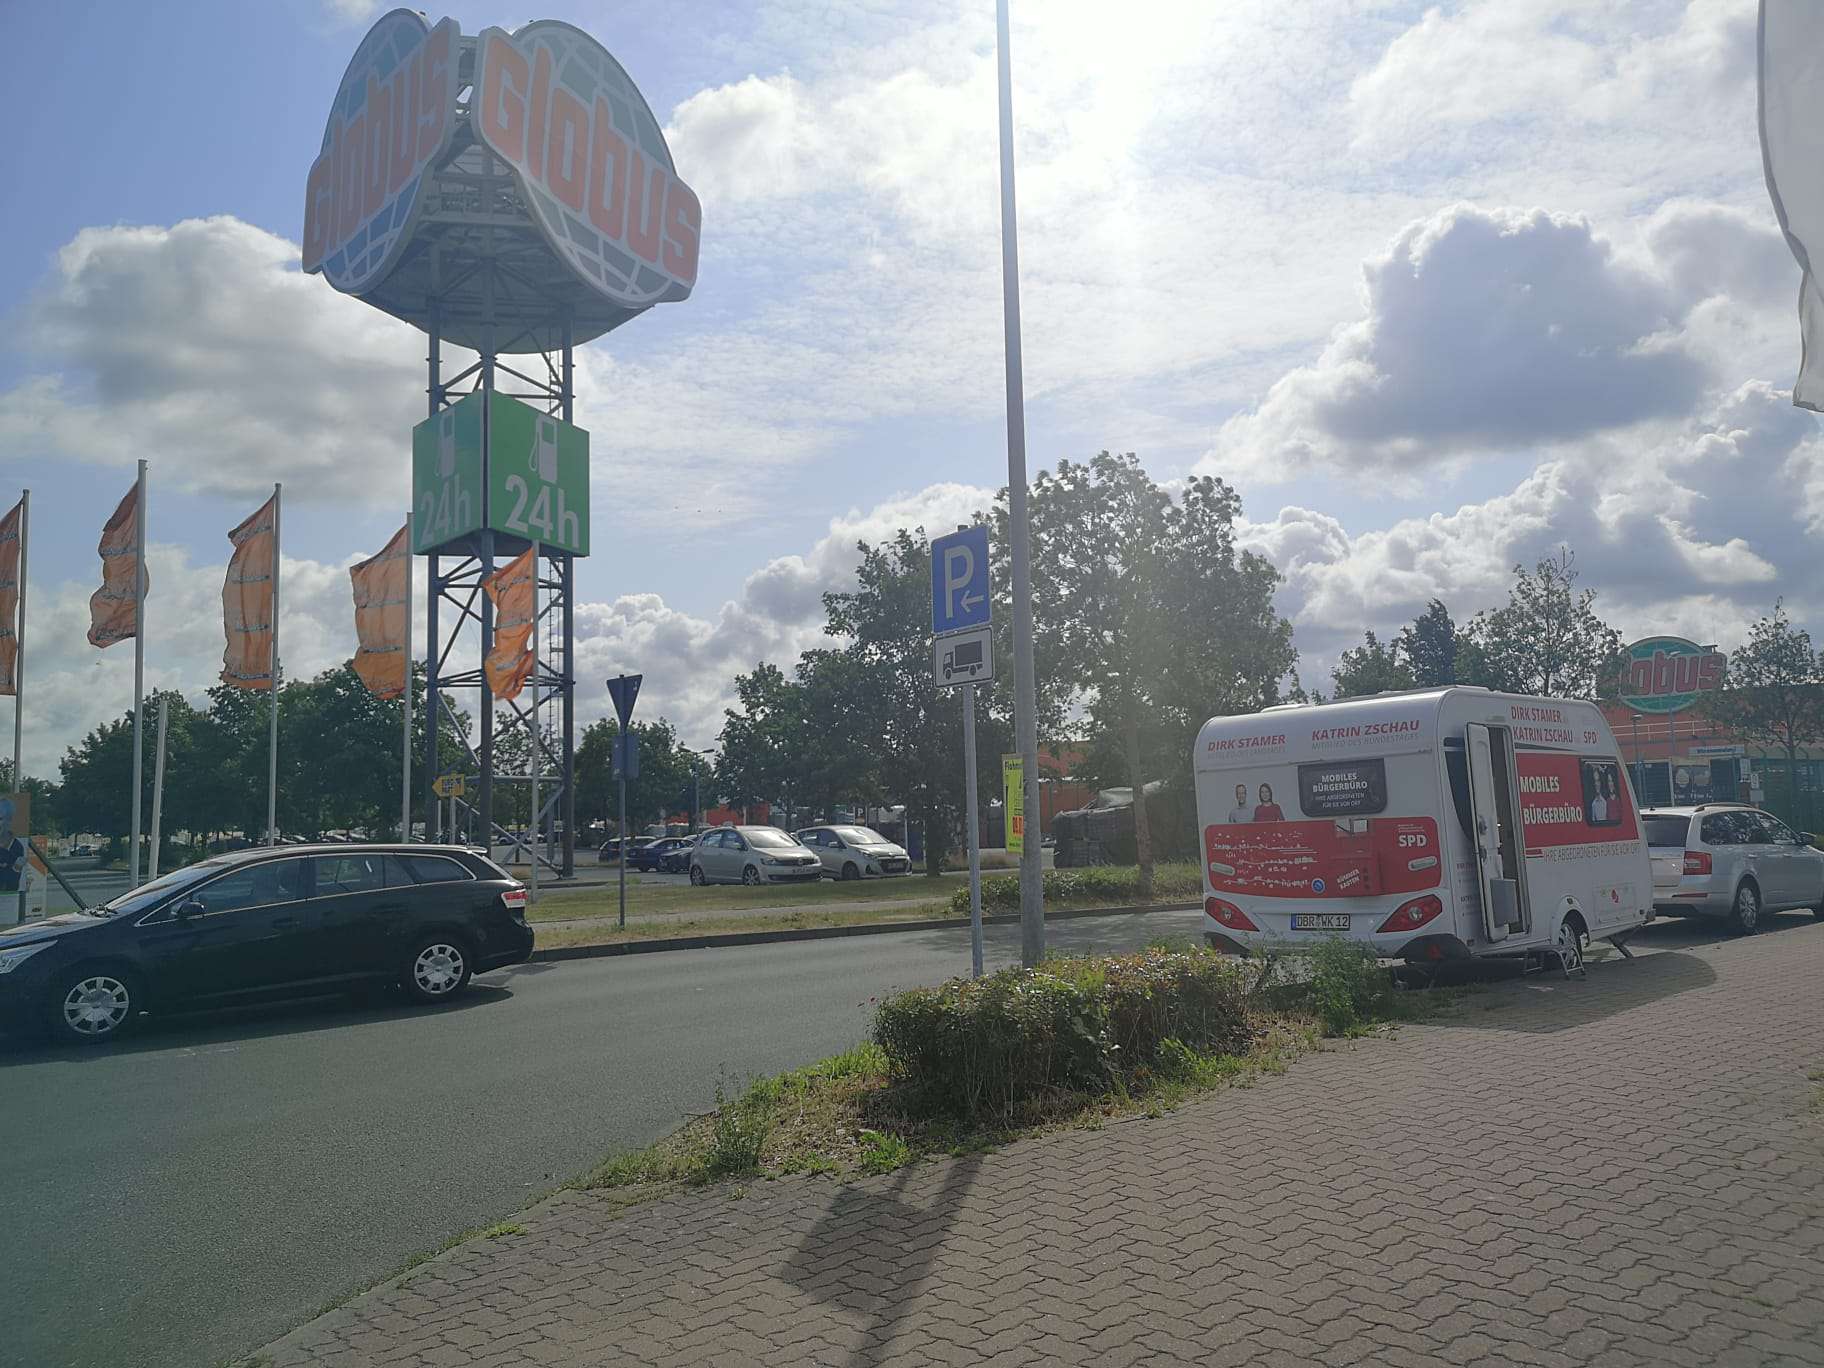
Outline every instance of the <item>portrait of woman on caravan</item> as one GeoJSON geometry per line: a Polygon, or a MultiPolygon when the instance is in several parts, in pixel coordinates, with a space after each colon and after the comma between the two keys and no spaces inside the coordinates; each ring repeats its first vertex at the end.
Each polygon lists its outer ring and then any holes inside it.
{"type": "Polygon", "coordinates": [[[1283,811],[1275,801],[1272,789],[1269,784],[1262,782],[1258,788],[1259,803],[1253,810],[1252,818],[1253,822],[1279,822],[1285,820],[1283,811]]]}

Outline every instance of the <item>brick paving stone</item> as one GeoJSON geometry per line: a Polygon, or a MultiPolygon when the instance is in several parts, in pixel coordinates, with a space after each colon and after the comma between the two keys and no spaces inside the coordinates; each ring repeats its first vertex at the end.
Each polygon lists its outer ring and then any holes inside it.
{"type": "Polygon", "coordinates": [[[1379,1368],[1824,1365],[1824,1302],[1813,1291],[1824,1256],[1824,1120],[1810,1109],[1808,1071],[1824,1066],[1824,926],[1793,925],[1767,935],[1595,966],[1583,982],[1533,977],[1481,990],[1451,1016],[1380,1038],[1332,1044],[1277,1076],[1208,1096],[1164,1118],[1121,1121],[841,1186],[811,1178],[679,1194],[624,1211],[595,1193],[561,1193],[524,1214],[522,1236],[467,1244],[303,1326],[262,1351],[270,1368],[417,1368],[421,1365],[804,1364],[873,1368],[895,1365],[1375,1365],[1379,1368]]]}

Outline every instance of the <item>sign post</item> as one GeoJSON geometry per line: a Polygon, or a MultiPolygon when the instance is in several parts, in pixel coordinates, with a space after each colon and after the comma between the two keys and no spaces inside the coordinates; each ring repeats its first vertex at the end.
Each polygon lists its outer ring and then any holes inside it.
{"type": "Polygon", "coordinates": [[[607,681],[607,687],[619,721],[614,753],[618,792],[619,827],[618,831],[619,927],[625,928],[627,827],[626,796],[628,779],[637,775],[637,747],[628,727],[642,681],[643,675],[623,675],[607,681]]]}
{"type": "Polygon", "coordinates": [[[977,979],[984,973],[975,706],[976,683],[993,681],[988,530],[985,526],[962,526],[931,544],[934,654],[934,680],[939,687],[962,686],[965,789],[970,892],[972,968],[977,979]]]}

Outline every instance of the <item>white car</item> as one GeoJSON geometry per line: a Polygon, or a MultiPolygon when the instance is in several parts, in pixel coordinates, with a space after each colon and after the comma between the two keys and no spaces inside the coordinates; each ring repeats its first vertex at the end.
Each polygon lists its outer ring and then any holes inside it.
{"type": "Polygon", "coordinates": [[[906,851],[871,828],[851,825],[830,825],[803,829],[795,833],[797,839],[818,856],[824,872],[834,878],[849,880],[870,876],[903,875],[910,871],[910,860],[906,851]]]}
{"type": "Polygon", "coordinates": [[[700,885],[717,882],[736,882],[752,885],[781,882],[812,882],[821,879],[823,870],[818,857],[785,831],[770,826],[729,826],[705,832],[690,851],[688,869],[691,884],[700,885]]]}

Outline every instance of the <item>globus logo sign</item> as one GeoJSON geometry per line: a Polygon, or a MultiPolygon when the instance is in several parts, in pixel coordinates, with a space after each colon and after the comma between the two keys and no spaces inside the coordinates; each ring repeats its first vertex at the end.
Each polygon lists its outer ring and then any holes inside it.
{"type": "Polygon", "coordinates": [[[424,195],[424,173],[447,149],[456,123],[459,25],[447,17],[433,28],[416,12],[399,8],[383,16],[366,35],[347,68],[330,111],[320,152],[308,176],[301,265],[306,274],[321,271],[335,288],[357,295],[385,279],[406,243],[424,195]]]}
{"type": "Polygon", "coordinates": [[[1696,702],[1699,695],[1722,686],[1727,656],[1683,638],[1660,636],[1638,640],[1625,649],[1618,690],[1620,701],[1639,712],[1666,713],[1682,711],[1696,702]]]}
{"type": "Polygon", "coordinates": [[[697,277],[702,208],[696,194],[679,177],[657,122],[639,91],[616,60],[589,35],[559,21],[539,20],[510,35],[497,27],[479,34],[472,125],[477,139],[515,170],[527,204],[551,246],[584,281],[616,303],[632,308],[687,298],[697,277]]]}

